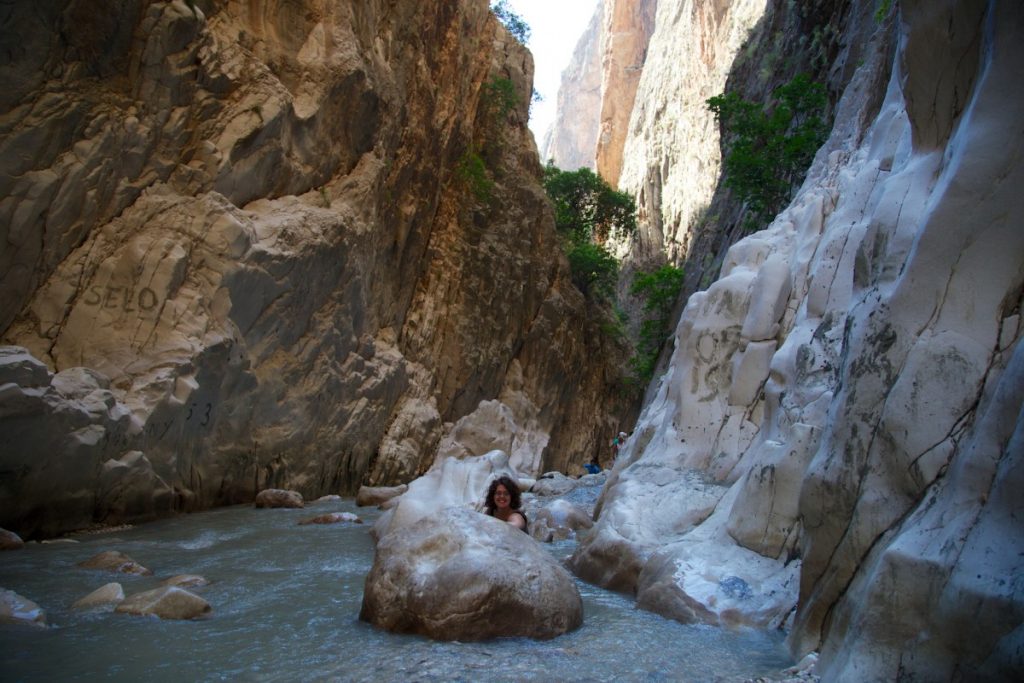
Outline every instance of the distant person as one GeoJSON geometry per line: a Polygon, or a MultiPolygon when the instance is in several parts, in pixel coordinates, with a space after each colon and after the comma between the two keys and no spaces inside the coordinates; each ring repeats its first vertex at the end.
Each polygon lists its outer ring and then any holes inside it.
{"type": "Polygon", "coordinates": [[[491,482],[485,500],[485,514],[495,517],[510,524],[523,531],[528,533],[527,524],[527,519],[520,509],[521,503],[521,495],[518,485],[509,476],[501,476],[491,482]]]}
{"type": "Polygon", "coordinates": [[[588,474],[595,474],[600,473],[601,469],[597,456],[595,455],[591,460],[591,461],[585,464],[584,467],[588,474]]]}
{"type": "Polygon", "coordinates": [[[619,432],[619,434],[613,439],[611,443],[611,447],[613,459],[617,458],[619,451],[627,436],[625,432],[619,432]]]}

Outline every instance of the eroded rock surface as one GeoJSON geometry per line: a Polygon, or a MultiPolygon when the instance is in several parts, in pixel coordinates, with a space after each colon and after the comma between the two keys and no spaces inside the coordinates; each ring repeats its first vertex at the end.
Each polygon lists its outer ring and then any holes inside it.
{"type": "Polygon", "coordinates": [[[1019,583],[1005,578],[1022,574],[1021,501],[1009,494],[1020,478],[1022,292],[1024,288],[1024,203],[1019,192],[1024,144],[1017,121],[1024,105],[1014,88],[1024,56],[1016,35],[1024,25],[1024,11],[1017,3],[901,2],[898,36],[880,21],[837,108],[835,126],[792,204],[767,227],[732,246],[716,281],[689,299],[676,330],[671,364],[618,458],[598,508],[598,523],[582,538],[572,566],[585,579],[637,595],[638,604],[681,620],[771,626],[792,623],[791,646],[797,658],[820,647],[817,671],[826,680],[954,679],[964,674],[1019,679],[1024,597],[1019,583]],[[890,35],[899,39],[893,61],[890,35]]]}
{"type": "Polygon", "coordinates": [[[138,563],[120,551],[104,551],[84,561],[80,562],[77,566],[88,569],[96,569],[120,573],[138,575],[151,575],[152,571],[138,563]]]}
{"type": "Polygon", "coordinates": [[[417,633],[441,640],[483,640],[506,635],[548,639],[569,631],[582,624],[582,601],[572,577],[533,539],[506,523],[465,508],[448,508],[411,526],[404,527],[383,538],[378,545],[373,567],[367,576],[360,618],[392,632],[417,633]]]}
{"type": "Polygon", "coordinates": [[[627,350],[602,335],[570,278],[540,181],[540,165],[526,125],[533,69],[531,56],[496,21],[483,0],[375,3],[300,1],[284,12],[264,2],[159,2],[113,4],[101,13],[83,1],[38,7],[16,2],[4,16],[4,32],[26,38],[0,69],[8,86],[0,96],[0,276],[0,341],[16,347],[0,365],[0,430],[11,439],[4,447],[1,523],[26,538],[251,500],[263,488],[288,488],[307,497],[407,482],[431,468],[443,438],[455,452],[497,412],[505,419],[491,446],[508,451],[525,475],[567,466],[608,439],[628,404],[614,391],[627,350]],[[471,154],[480,154],[493,187],[486,201],[475,195],[459,173],[471,154]],[[518,104],[497,117],[487,95],[495,82],[510,82],[518,104]]]}

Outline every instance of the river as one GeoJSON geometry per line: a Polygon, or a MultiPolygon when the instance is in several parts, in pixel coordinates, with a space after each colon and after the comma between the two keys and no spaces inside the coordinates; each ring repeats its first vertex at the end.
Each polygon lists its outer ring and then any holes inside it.
{"type": "MultiPolygon", "coordinates": [[[[577,581],[584,603],[584,626],[549,642],[510,637],[482,643],[436,642],[423,637],[386,633],[358,620],[364,580],[374,557],[369,527],[380,513],[376,509],[356,508],[351,498],[310,504],[304,509],[260,509],[238,506],[171,518],[113,532],[75,537],[78,542],[30,543],[23,550],[0,552],[0,585],[34,601],[46,610],[49,626],[46,630],[0,623],[3,681],[552,681],[707,681],[771,673],[791,664],[780,634],[680,624],[634,607],[632,599],[577,581]],[[184,573],[203,575],[211,584],[194,590],[214,607],[210,617],[193,621],[169,621],[108,612],[73,611],[71,604],[107,582],[118,580],[129,594],[156,587],[163,578],[184,573]],[[153,577],[135,577],[79,568],[76,564],[106,550],[119,550],[155,572],[153,577]],[[331,511],[356,512],[366,524],[298,525],[298,520],[331,511]]],[[[547,545],[558,559],[572,553],[574,540],[547,545]]]]}

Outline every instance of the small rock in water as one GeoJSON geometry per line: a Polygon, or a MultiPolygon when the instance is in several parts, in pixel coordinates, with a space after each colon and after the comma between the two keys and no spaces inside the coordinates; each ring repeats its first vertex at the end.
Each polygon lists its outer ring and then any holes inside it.
{"type": "Polygon", "coordinates": [[[314,501],[314,503],[331,502],[337,501],[341,500],[341,496],[334,494],[331,494],[322,496],[314,501]]]}
{"type": "Polygon", "coordinates": [[[163,619],[173,619],[184,620],[193,619],[209,613],[212,609],[208,602],[197,595],[176,586],[166,586],[152,590],[130,596],[117,606],[115,612],[139,615],[153,615],[163,619]]]}
{"type": "Polygon", "coordinates": [[[79,567],[104,570],[133,575],[151,575],[152,571],[136,562],[131,558],[118,551],[106,551],[96,555],[88,560],[78,563],[79,567]]]}
{"type": "Polygon", "coordinates": [[[5,589],[0,589],[0,623],[15,623],[39,627],[46,627],[46,614],[39,605],[13,591],[5,589]]]}
{"type": "Polygon", "coordinates": [[[335,512],[320,515],[299,521],[298,525],[321,524],[331,524],[345,522],[362,524],[363,520],[353,513],[347,512],[335,512]]]}
{"type": "Polygon", "coordinates": [[[125,596],[122,586],[116,582],[111,582],[97,589],[84,597],[73,603],[72,607],[76,609],[85,609],[112,608],[124,600],[125,596]]]}
{"type": "Polygon", "coordinates": [[[6,529],[0,528],[0,550],[14,550],[24,548],[24,543],[18,534],[15,533],[6,529]]]}
{"type": "Polygon", "coordinates": [[[277,489],[265,489],[257,495],[254,503],[254,507],[259,508],[304,508],[304,503],[301,494],[296,491],[277,489]]]}
{"type": "Polygon", "coordinates": [[[185,588],[203,587],[211,583],[206,578],[199,575],[187,574],[181,574],[173,576],[162,581],[160,585],[169,586],[175,586],[185,588]]]}
{"type": "Polygon", "coordinates": [[[361,486],[357,493],[355,504],[360,507],[369,506],[381,505],[394,498],[405,493],[408,489],[408,485],[404,484],[398,486],[386,487],[379,487],[361,486]]]}

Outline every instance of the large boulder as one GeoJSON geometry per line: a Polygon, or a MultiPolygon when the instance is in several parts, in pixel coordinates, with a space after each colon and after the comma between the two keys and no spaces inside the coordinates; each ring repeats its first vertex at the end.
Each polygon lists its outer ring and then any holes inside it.
{"type": "Polygon", "coordinates": [[[373,533],[378,540],[395,529],[415,523],[422,519],[432,516],[449,507],[482,507],[489,482],[494,478],[506,475],[516,480],[518,474],[509,466],[509,456],[502,450],[494,450],[480,456],[461,458],[449,457],[433,467],[426,474],[412,482],[405,493],[393,500],[398,502],[383,514],[374,525],[373,533]]]}
{"type": "Polygon", "coordinates": [[[380,540],[373,566],[366,580],[360,619],[393,632],[416,633],[440,640],[480,640],[504,636],[522,636],[541,639],[551,638],[576,628],[582,623],[582,601],[572,577],[541,546],[509,524],[464,508],[449,508],[414,525],[404,526],[380,540]]]}
{"type": "Polygon", "coordinates": [[[118,605],[114,611],[139,615],[150,615],[165,619],[187,620],[203,616],[211,611],[211,606],[202,598],[188,591],[176,586],[166,586],[159,588],[131,595],[118,605]]]}
{"type": "Polygon", "coordinates": [[[533,485],[529,491],[539,496],[556,496],[563,495],[574,489],[578,485],[578,481],[568,477],[559,472],[549,472],[542,475],[533,485]]]}

